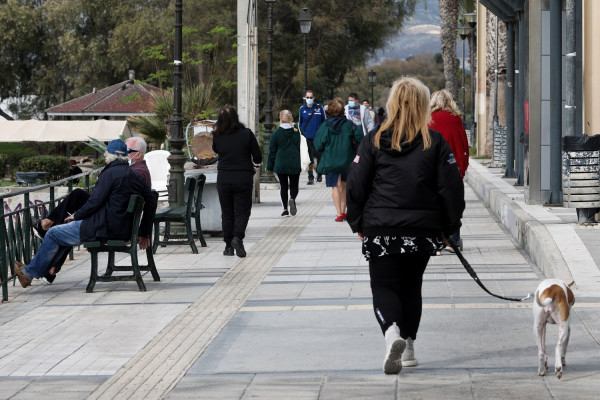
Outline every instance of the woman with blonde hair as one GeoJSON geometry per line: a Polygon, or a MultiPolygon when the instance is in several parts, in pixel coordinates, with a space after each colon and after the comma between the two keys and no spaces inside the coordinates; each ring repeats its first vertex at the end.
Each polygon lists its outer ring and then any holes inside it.
{"type": "Polygon", "coordinates": [[[418,79],[405,77],[395,82],[391,88],[387,103],[388,118],[377,131],[370,132],[359,146],[358,153],[350,167],[347,184],[348,224],[362,241],[362,252],[368,261],[375,316],[385,337],[386,347],[383,369],[386,374],[398,374],[403,367],[416,366],[417,362],[414,353],[414,344],[421,319],[422,305],[421,289],[424,272],[432,252],[444,247],[445,237],[458,229],[465,205],[463,183],[449,145],[439,133],[428,129],[430,116],[429,91],[418,79]]]}
{"type": "Polygon", "coordinates": [[[461,114],[450,92],[446,88],[433,93],[430,100],[431,114],[431,122],[428,124],[430,129],[440,132],[449,145],[454,155],[463,178],[468,167],[469,157],[469,150],[468,141],[461,117],[461,114]]]}
{"type": "Polygon", "coordinates": [[[271,137],[269,144],[269,153],[266,170],[276,172],[280,185],[280,194],[284,210],[281,215],[283,217],[293,216],[297,214],[297,209],[295,200],[299,192],[299,178],[301,171],[300,143],[301,143],[300,133],[297,127],[294,123],[292,113],[288,110],[282,110],[279,115],[280,124],[271,137]],[[288,198],[288,187],[289,189],[289,201],[288,198]]]}
{"type": "Polygon", "coordinates": [[[353,148],[353,141],[360,142],[363,138],[363,132],[351,121],[347,119],[344,113],[344,102],[338,97],[328,103],[327,119],[322,123],[317,132],[314,141],[315,148],[321,155],[317,168],[318,173],[325,174],[326,186],[332,188],[332,197],[337,214],[335,222],[343,222],[346,218],[346,190],[347,170],[356,154],[353,148]]]}

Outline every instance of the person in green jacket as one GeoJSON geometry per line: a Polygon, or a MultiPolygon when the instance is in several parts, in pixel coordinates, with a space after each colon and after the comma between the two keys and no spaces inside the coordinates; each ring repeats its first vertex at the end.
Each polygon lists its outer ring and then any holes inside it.
{"type": "Polygon", "coordinates": [[[326,186],[332,188],[332,196],[337,214],[335,221],[340,223],[346,219],[346,181],[348,169],[356,154],[353,143],[359,144],[364,136],[362,129],[357,128],[353,122],[347,119],[344,113],[344,102],[338,97],[328,103],[328,119],[322,123],[317,132],[314,141],[315,149],[322,154],[316,171],[326,175],[326,186]]]}
{"type": "Polygon", "coordinates": [[[269,155],[267,163],[267,170],[276,173],[280,184],[280,194],[284,210],[280,216],[284,217],[296,215],[297,209],[295,200],[299,192],[299,178],[301,171],[300,142],[300,133],[293,121],[293,116],[289,110],[282,110],[279,115],[280,121],[280,125],[271,136],[269,146],[269,155]],[[288,189],[289,191],[289,202],[288,199],[288,189]]]}

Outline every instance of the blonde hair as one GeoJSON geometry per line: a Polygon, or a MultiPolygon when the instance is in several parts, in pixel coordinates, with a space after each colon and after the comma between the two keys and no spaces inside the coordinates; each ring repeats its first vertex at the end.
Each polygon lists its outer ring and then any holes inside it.
{"type": "Polygon", "coordinates": [[[391,148],[401,152],[401,144],[410,143],[417,137],[419,133],[422,135],[424,150],[428,149],[431,145],[431,138],[429,134],[428,125],[430,121],[429,90],[421,81],[415,78],[405,77],[394,82],[387,101],[387,106],[388,119],[386,119],[374,137],[374,145],[378,148],[380,148],[381,133],[392,128],[392,138],[391,148]]]}
{"type": "Polygon", "coordinates": [[[284,123],[288,123],[293,124],[293,117],[292,113],[288,110],[282,110],[281,112],[280,110],[279,117],[280,121],[284,123]]]}
{"type": "Polygon", "coordinates": [[[432,93],[430,103],[431,113],[438,111],[446,111],[456,116],[460,116],[461,113],[457,105],[453,99],[452,95],[447,89],[443,89],[432,93]]]}

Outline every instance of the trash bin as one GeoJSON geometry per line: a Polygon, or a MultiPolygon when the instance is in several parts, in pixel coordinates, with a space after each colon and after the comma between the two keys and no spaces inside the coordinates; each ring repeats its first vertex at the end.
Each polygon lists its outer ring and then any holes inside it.
{"type": "Polygon", "coordinates": [[[600,135],[589,136],[585,135],[567,136],[562,138],[562,170],[563,204],[564,208],[577,208],[578,218],[580,223],[587,222],[594,222],[593,217],[597,208],[600,208],[600,135]],[[582,210],[588,209],[588,211],[579,211],[582,210]]]}
{"type": "Polygon", "coordinates": [[[35,185],[39,182],[43,182],[42,183],[46,181],[47,172],[43,172],[16,172],[16,180],[17,184],[22,185],[35,185]]]}

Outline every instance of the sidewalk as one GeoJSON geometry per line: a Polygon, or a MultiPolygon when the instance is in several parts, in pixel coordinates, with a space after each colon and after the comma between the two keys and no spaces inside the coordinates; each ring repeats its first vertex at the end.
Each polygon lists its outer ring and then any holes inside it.
{"type": "MultiPolygon", "coordinates": [[[[546,210],[542,207],[519,207],[518,191],[507,191],[511,186],[488,169],[473,162],[468,179],[475,189],[466,188],[467,204],[462,232],[465,255],[489,290],[507,296],[522,296],[534,290],[544,270],[547,275],[571,274],[577,282],[575,311],[565,373],[559,381],[550,370],[546,377],[537,377],[537,350],[532,332],[531,303],[507,303],[489,296],[478,287],[451,252],[430,259],[423,288],[424,312],[416,348],[419,367],[403,370],[399,376],[386,376],[381,372],[384,341],[372,311],[367,264],[360,254],[360,242],[345,223],[335,223],[330,191],[321,184],[300,187],[297,217],[281,218],[278,190],[262,190],[260,204],[254,206],[245,241],[248,258],[222,257],[223,244],[219,238],[208,238],[208,246],[194,255],[187,246],[160,247],[156,256],[161,282],[144,279],[149,291],[141,293],[133,282],[97,283],[94,294],[85,294],[90,262],[86,252],[76,252],[76,259],[67,263],[52,286],[37,283],[26,289],[10,287],[10,301],[2,305],[0,347],[0,398],[25,399],[145,398],[192,399],[384,399],[407,398],[438,399],[547,399],[587,399],[596,397],[600,387],[600,299],[594,250],[600,253],[590,229],[573,227],[569,222],[574,210],[546,210]],[[580,261],[571,262],[570,246],[555,243],[553,233],[565,233],[568,226],[583,245],[576,251],[580,261]],[[483,192],[502,217],[495,218],[476,194],[483,192]],[[530,258],[524,250],[537,236],[542,247],[530,258]],[[520,229],[508,229],[497,221],[513,222],[520,229]],[[511,237],[517,231],[524,240],[511,237]]],[[[551,364],[557,336],[556,328],[549,326],[547,341],[551,364]]]]}

